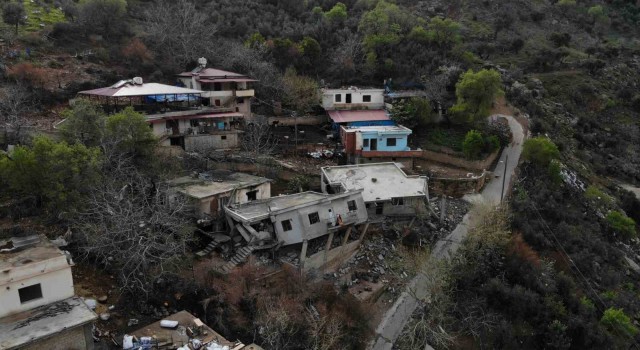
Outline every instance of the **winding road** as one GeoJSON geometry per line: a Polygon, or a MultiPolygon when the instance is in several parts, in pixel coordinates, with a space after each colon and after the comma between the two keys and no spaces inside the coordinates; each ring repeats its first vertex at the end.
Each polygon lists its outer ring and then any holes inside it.
{"type": "MultiPolygon", "coordinates": [[[[427,295],[429,280],[422,274],[418,274],[409,284],[406,289],[399,297],[394,304],[385,314],[381,322],[377,327],[375,337],[369,345],[368,350],[390,350],[418,305],[418,300],[424,299],[427,295]]],[[[522,145],[525,137],[522,125],[513,116],[499,115],[493,115],[488,118],[492,119],[502,117],[508,121],[512,136],[512,142],[504,148],[494,171],[495,176],[487,183],[480,194],[465,196],[465,198],[472,203],[481,203],[493,205],[500,204],[503,186],[503,174],[505,174],[505,165],[507,175],[504,181],[504,193],[510,188],[514,171],[518,164],[522,150],[522,145]]],[[[431,255],[431,259],[439,260],[447,258],[459,248],[460,244],[466,236],[470,227],[474,226],[475,219],[472,210],[464,216],[461,223],[447,236],[436,243],[431,255]]],[[[426,345],[425,349],[431,349],[430,345],[426,345]]]]}

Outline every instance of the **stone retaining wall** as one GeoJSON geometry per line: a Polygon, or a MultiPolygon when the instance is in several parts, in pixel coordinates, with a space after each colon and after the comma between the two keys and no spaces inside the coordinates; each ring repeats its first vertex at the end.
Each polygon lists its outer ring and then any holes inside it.
{"type": "Polygon", "coordinates": [[[429,178],[429,190],[431,195],[438,195],[445,194],[449,196],[458,198],[470,193],[478,193],[483,187],[491,173],[489,172],[484,172],[481,176],[468,178],[437,178],[433,177],[429,178]]]}

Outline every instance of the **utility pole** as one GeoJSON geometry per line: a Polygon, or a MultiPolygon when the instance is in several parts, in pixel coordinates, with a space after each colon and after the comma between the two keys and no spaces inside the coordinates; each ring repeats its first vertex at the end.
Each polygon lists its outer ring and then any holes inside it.
{"type": "Polygon", "coordinates": [[[501,196],[501,203],[503,202],[504,192],[506,177],[506,173],[508,161],[508,154],[506,154],[504,164],[504,168],[502,185],[501,196]]]}

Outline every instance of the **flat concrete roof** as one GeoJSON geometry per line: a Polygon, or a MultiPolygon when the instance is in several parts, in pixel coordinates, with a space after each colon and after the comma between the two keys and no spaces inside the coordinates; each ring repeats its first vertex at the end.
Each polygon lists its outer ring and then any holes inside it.
{"type": "Polygon", "coordinates": [[[427,178],[423,176],[412,175],[408,175],[402,170],[398,164],[391,162],[386,163],[372,163],[366,164],[323,167],[322,171],[326,179],[332,184],[341,184],[346,191],[363,190],[362,195],[365,202],[386,201],[395,198],[426,196],[427,178]]]}
{"type": "Polygon", "coordinates": [[[80,326],[93,321],[97,319],[97,315],[78,297],[74,297],[35,308],[34,309],[11,315],[0,319],[0,349],[12,349],[55,334],[70,329],[80,326]]]}
{"type": "Polygon", "coordinates": [[[61,257],[64,257],[64,253],[53,244],[43,235],[33,235],[25,237],[16,237],[3,240],[0,240],[0,271],[9,270],[18,267],[23,266],[61,257]],[[26,245],[22,246],[23,241],[26,245]]]}
{"type": "Polygon", "coordinates": [[[220,170],[207,172],[207,180],[199,177],[186,176],[175,179],[168,182],[169,186],[180,188],[179,192],[196,199],[201,199],[220,194],[229,192],[237,188],[243,188],[260,185],[273,180],[266,178],[243,173],[220,170]]]}
{"type": "Polygon", "coordinates": [[[228,208],[232,212],[249,221],[269,216],[270,213],[273,212],[315,202],[329,197],[329,195],[310,191],[295,194],[273,197],[240,204],[232,205],[228,208]]]}
{"type": "Polygon", "coordinates": [[[391,125],[387,126],[343,126],[342,128],[347,132],[373,132],[381,134],[406,134],[408,135],[412,133],[412,130],[408,128],[401,125],[391,125]]]}
{"type": "Polygon", "coordinates": [[[196,317],[188,312],[184,310],[166,317],[162,320],[178,321],[178,326],[175,328],[162,328],[159,321],[155,322],[130,333],[138,338],[143,337],[153,337],[159,341],[165,341],[172,342],[180,346],[182,340],[187,340],[191,338],[196,338],[201,341],[204,345],[214,342],[219,345],[233,347],[243,345],[241,342],[231,342],[205,324],[202,325],[203,330],[208,334],[203,334],[193,337],[188,337],[186,330],[187,327],[192,328],[196,327],[196,317]]]}

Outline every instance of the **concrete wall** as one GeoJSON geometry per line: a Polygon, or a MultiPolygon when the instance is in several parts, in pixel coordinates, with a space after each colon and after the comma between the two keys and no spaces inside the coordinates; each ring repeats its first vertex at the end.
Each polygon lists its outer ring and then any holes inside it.
{"type": "Polygon", "coordinates": [[[375,132],[362,132],[362,149],[367,151],[371,150],[371,140],[377,140],[377,151],[404,151],[409,150],[408,145],[408,135],[404,134],[386,134],[380,135],[375,132]],[[396,146],[391,146],[387,145],[387,140],[391,138],[396,138],[396,146]],[[365,140],[369,140],[369,146],[365,146],[365,140]]]}
{"type": "Polygon", "coordinates": [[[239,147],[239,133],[233,131],[229,132],[221,132],[221,134],[213,135],[209,135],[205,134],[201,135],[193,135],[185,136],[185,149],[187,152],[203,150],[218,149],[233,149],[239,147]]]}
{"type": "Polygon", "coordinates": [[[282,126],[293,126],[297,123],[299,125],[319,125],[330,122],[327,115],[322,115],[320,116],[304,116],[296,118],[290,117],[268,117],[268,124],[272,125],[277,122],[277,125],[282,126]]]}
{"type": "Polygon", "coordinates": [[[18,349],[23,350],[90,350],[94,349],[93,339],[91,335],[91,325],[90,323],[83,326],[80,326],[57,333],[49,337],[36,341],[18,349]]]}
{"type": "Polygon", "coordinates": [[[67,262],[66,258],[62,253],[59,257],[21,266],[17,266],[6,272],[0,273],[1,277],[0,282],[0,317],[34,308],[43,305],[48,304],[74,296],[73,282],[71,272],[71,268],[67,262]],[[20,302],[19,289],[40,283],[43,298],[29,301],[23,304],[20,302]]]}
{"type": "Polygon", "coordinates": [[[376,214],[377,207],[375,202],[367,203],[367,212],[369,217],[372,218],[384,216],[399,216],[414,215],[420,210],[425,208],[425,203],[423,199],[419,198],[405,198],[403,205],[394,205],[391,201],[377,202],[382,204],[382,214],[376,214]]]}
{"type": "Polygon", "coordinates": [[[272,220],[279,241],[284,241],[285,245],[301,243],[305,240],[310,240],[328,234],[329,224],[333,225],[333,220],[330,220],[329,209],[332,209],[335,219],[340,215],[343,220],[343,224],[358,223],[363,222],[367,220],[367,213],[365,204],[360,193],[355,193],[352,195],[334,199],[329,203],[324,203],[305,207],[276,215],[272,220]],[[319,214],[320,221],[312,225],[310,224],[308,215],[316,212],[319,214]],[[285,232],[282,228],[282,221],[291,220],[293,229],[285,232]],[[350,199],[356,201],[357,210],[353,212],[349,212],[347,203],[350,199]]]}
{"type": "Polygon", "coordinates": [[[324,89],[322,92],[322,107],[327,110],[342,109],[380,109],[384,108],[384,90],[380,89],[324,89]],[[363,96],[368,95],[372,98],[370,102],[363,102],[363,96]],[[351,103],[347,103],[347,94],[351,94],[351,103]],[[340,95],[340,102],[336,101],[336,95],[340,95]]]}
{"type": "Polygon", "coordinates": [[[414,165],[414,157],[399,157],[396,153],[391,153],[383,157],[373,157],[359,156],[353,157],[353,160],[349,160],[350,163],[357,164],[379,163],[382,162],[393,162],[400,163],[407,169],[413,169],[414,165]]]}
{"type": "MultiPolygon", "coordinates": [[[[356,240],[334,248],[326,252],[323,250],[306,258],[304,265],[304,271],[306,272],[319,271],[323,273],[327,273],[335,271],[340,267],[356,253],[359,247],[361,242],[360,240],[356,240]]],[[[351,231],[351,236],[357,236],[361,233],[355,229],[351,231]]]]}

